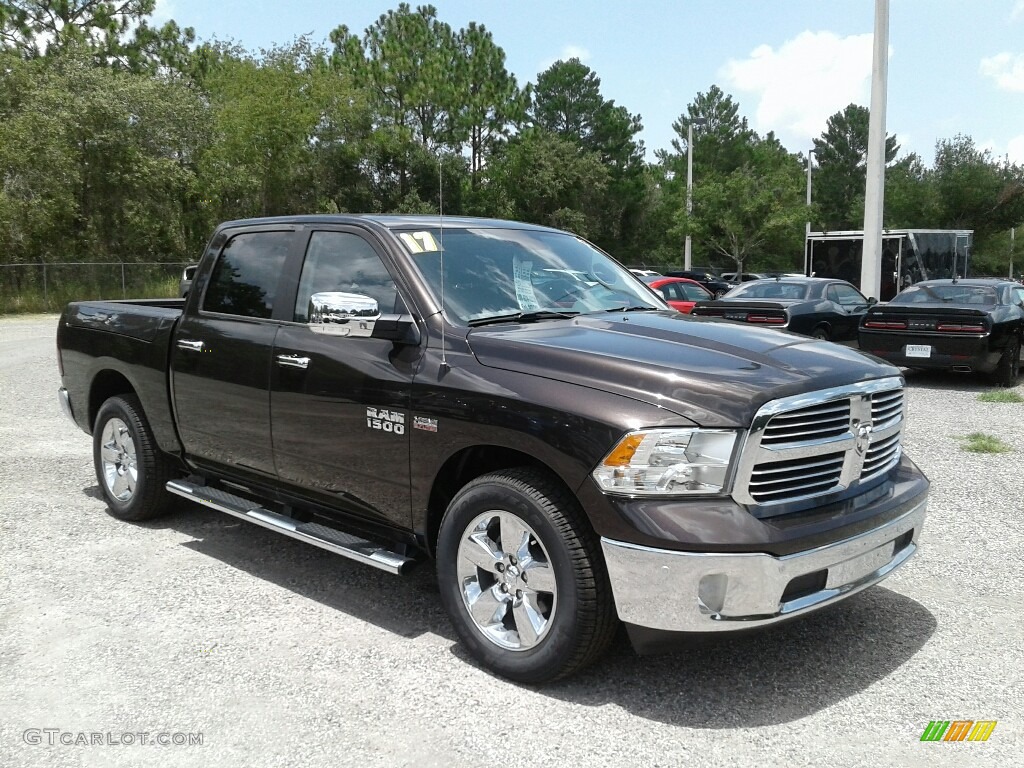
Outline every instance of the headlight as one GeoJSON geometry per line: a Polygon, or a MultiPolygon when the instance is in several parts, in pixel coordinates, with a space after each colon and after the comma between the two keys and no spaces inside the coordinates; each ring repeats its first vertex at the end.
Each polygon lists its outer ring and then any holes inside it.
{"type": "Polygon", "coordinates": [[[669,496],[724,493],[729,475],[729,465],[736,439],[736,432],[729,430],[693,429],[655,429],[632,432],[624,436],[592,473],[600,488],[606,492],[626,495],[669,496]]]}

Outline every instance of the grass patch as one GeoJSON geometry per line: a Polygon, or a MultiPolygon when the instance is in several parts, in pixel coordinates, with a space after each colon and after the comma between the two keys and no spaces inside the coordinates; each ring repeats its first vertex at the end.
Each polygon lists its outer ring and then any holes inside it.
{"type": "Polygon", "coordinates": [[[968,451],[980,453],[1002,453],[1012,451],[1012,448],[997,437],[977,432],[962,438],[963,443],[962,447],[968,451]]]}
{"type": "Polygon", "coordinates": [[[60,312],[68,302],[82,300],[111,300],[141,298],[177,298],[181,265],[127,265],[124,282],[119,268],[93,268],[86,264],[74,274],[70,267],[50,280],[45,292],[37,282],[16,287],[8,283],[0,283],[0,315],[32,313],[60,312]]]}
{"type": "Polygon", "coordinates": [[[977,399],[982,402],[1001,403],[1020,403],[1024,402],[1024,397],[1013,391],[1001,390],[997,390],[981,393],[977,399]]]}

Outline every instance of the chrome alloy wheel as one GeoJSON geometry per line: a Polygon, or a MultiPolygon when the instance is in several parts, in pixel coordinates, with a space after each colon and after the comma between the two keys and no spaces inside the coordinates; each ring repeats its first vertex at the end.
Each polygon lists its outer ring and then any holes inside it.
{"type": "Polygon", "coordinates": [[[530,650],[542,641],[550,627],[557,607],[557,585],[550,559],[537,534],[519,517],[506,511],[492,510],[477,516],[465,530],[458,548],[456,567],[463,601],[470,617],[478,630],[490,641],[501,648],[514,651],[530,650]]]}
{"type": "Polygon", "coordinates": [[[105,424],[101,438],[101,457],[104,482],[110,495],[122,502],[126,502],[132,498],[138,481],[138,469],[135,443],[125,422],[118,418],[111,418],[105,424]]]}

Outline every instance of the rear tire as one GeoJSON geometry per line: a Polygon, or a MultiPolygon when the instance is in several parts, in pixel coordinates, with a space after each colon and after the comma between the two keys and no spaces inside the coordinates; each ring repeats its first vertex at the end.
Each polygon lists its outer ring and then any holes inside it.
{"type": "Polygon", "coordinates": [[[618,627],[609,583],[598,540],[572,494],[542,470],[524,467],[486,474],[465,486],[453,499],[442,522],[437,547],[437,567],[441,599],[466,650],[485,667],[502,676],[523,683],[547,682],[572,674],[600,658],[613,638],[618,627]]]}
{"type": "Polygon", "coordinates": [[[165,488],[165,483],[175,475],[175,466],[172,460],[158,448],[138,398],[131,393],[110,398],[100,407],[93,430],[94,465],[99,486],[108,505],[110,514],[120,520],[139,521],[153,518],[165,513],[173,497],[165,488]]]}
{"type": "Polygon", "coordinates": [[[812,333],[812,338],[820,340],[828,341],[831,339],[829,330],[825,325],[816,327],[812,333]]]}
{"type": "Polygon", "coordinates": [[[995,380],[998,385],[1005,387],[1014,387],[1019,379],[1021,358],[1021,342],[1015,338],[1007,347],[1000,358],[995,374],[995,380]]]}

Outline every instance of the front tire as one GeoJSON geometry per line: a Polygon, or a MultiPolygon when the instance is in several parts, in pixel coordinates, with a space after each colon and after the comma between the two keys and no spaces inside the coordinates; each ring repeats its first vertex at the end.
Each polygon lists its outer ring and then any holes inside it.
{"type": "Polygon", "coordinates": [[[1021,353],[1021,342],[1014,338],[1001,355],[995,374],[995,380],[998,385],[1005,387],[1011,387],[1016,385],[1020,373],[1021,353]]]}
{"type": "Polygon", "coordinates": [[[597,539],[573,496],[546,473],[531,467],[489,473],[469,483],[452,499],[441,525],[437,547],[437,570],[442,601],[464,646],[482,665],[507,678],[524,683],[548,682],[570,674],[599,659],[613,638],[617,623],[607,575],[597,539]]]}
{"type": "Polygon", "coordinates": [[[127,394],[110,398],[100,407],[93,430],[94,465],[99,486],[107,503],[110,514],[120,520],[139,521],[153,518],[165,513],[173,497],[165,490],[165,483],[174,476],[174,466],[171,459],[158,448],[140,402],[135,395],[127,394]]]}

